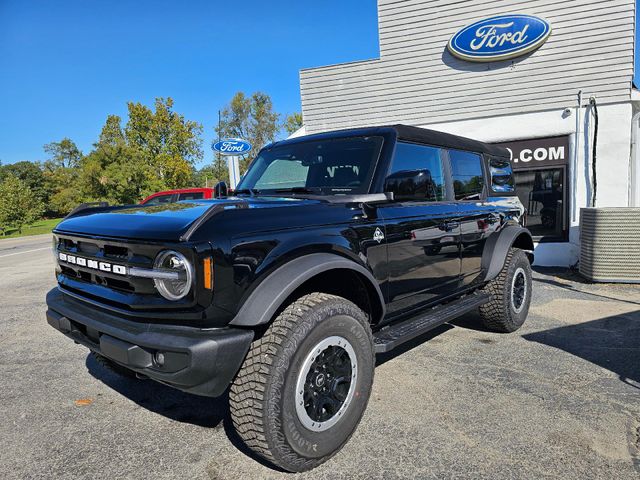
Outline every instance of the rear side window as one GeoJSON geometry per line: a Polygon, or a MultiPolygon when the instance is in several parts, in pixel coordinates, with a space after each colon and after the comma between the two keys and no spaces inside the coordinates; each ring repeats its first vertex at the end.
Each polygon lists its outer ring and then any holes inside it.
{"type": "Polygon", "coordinates": [[[202,199],[204,196],[203,192],[194,192],[190,193],[181,193],[179,196],[179,200],[193,200],[202,199]]]}
{"type": "Polygon", "coordinates": [[[475,153],[457,150],[450,150],[449,154],[451,165],[452,174],[455,198],[457,200],[470,200],[479,199],[483,191],[484,184],[481,155],[475,153]]]}
{"type": "Polygon", "coordinates": [[[491,188],[493,192],[500,193],[509,193],[515,191],[515,183],[512,168],[510,161],[504,158],[494,157],[489,157],[489,172],[491,179],[491,188]]]}
{"type": "Polygon", "coordinates": [[[144,204],[147,205],[156,205],[168,203],[172,202],[173,194],[167,194],[165,195],[161,195],[154,197],[144,204]]]}
{"type": "Polygon", "coordinates": [[[395,154],[387,180],[385,190],[393,192],[397,198],[413,199],[423,201],[440,201],[444,199],[444,178],[441,157],[441,148],[399,142],[396,146],[395,154]]]}

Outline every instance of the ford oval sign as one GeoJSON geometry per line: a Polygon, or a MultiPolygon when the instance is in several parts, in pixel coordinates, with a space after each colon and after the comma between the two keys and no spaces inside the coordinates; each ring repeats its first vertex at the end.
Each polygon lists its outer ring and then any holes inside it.
{"type": "Polygon", "coordinates": [[[224,155],[241,155],[246,153],[251,150],[251,144],[245,140],[234,138],[230,139],[224,139],[219,141],[212,146],[213,150],[218,152],[224,155]]]}
{"type": "Polygon", "coordinates": [[[448,44],[448,50],[455,56],[466,61],[483,62],[496,61],[510,59],[532,51],[541,46],[551,34],[551,27],[548,22],[538,17],[527,15],[503,15],[482,20],[465,27],[456,33],[450,40],[448,44]]]}

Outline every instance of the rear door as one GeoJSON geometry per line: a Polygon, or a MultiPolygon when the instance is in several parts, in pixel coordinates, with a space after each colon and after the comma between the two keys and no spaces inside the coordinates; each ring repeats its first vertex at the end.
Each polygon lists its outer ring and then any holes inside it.
{"type": "Polygon", "coordinates": [[[454,195],[459,213],[461,253],[461,286],[463,287],[472,283],[481,274],[481,261],[486,239],[500,226],[501,220],[495,206],[487,201],[483,156],[478,153],[453,149],[449,149],[448,154],[450,165],[454,195]]]}
{"type": "Polygon", "coordinates": [[[458,287],[460,275],[459,238],[460,226],[454,221],[458,213],[456,203],[447,199],[443,163],[445,153],[441,148],[400,142],[396,146],[396,150],[388,178],[405,175],[406,180],[401,180],[400,188],[404,188],[403,195],[396,195],[396,200],[378,208],[385,222],[388,257],[388,314],[392,316],[404,313],[447,294],[458,287]],[[416,191],[413,199],[405,195],[413,188],[411,172],[427,171],[431,178],[429,186],[425,191],[416,191]]]}

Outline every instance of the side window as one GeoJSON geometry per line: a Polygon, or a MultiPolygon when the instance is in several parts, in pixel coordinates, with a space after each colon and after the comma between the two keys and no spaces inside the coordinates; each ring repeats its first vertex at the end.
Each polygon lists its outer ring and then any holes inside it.
{"type": "Polygon", "coordinates": [[[444,179],[441,158],[441,149],[434,147],[399,142],[396,146],[395,154],[390,171],[385,183],[385,191],[394,193],[395,199],[402,200],[440,201],[444,199],[444,179]]]}
{"type": "Polygon", "coordinates": [[[515,183],[511,164],[509,160],[505,158],[495,157],[489,157],[489,171],[491,179],[491,187],[492,191],[497,193],[514,192],[515,190],[515,183]]]}
{"type": "Polygon", "coordinates": [[[203,192],[193,192],[191,193],[182,193],[180,194],[178,199],[181,200],[193,200],[202,199],[204,196],[203,192]]]}
{"type": "Polygon", "coordinates": [[[481,156],[475,153],[457,150],[450,150],[449,155],[451,163],[452,174],[455,198],[457,200],[468,200],[479,199],[482,193],[484,184],[481,160],[481,156]]]}
{"type": "Polygon", "coordinates": [[[170,203],[172,200],[173,194],[168,194],[164,195],[160,195],[153,198],[144,204],[146,205],[157,205],[161,204],[170,203]]]}

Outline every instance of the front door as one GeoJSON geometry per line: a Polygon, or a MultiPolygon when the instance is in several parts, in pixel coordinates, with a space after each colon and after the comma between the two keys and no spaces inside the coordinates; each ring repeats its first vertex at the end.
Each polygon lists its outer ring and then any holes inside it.
{"type": "Polygon", "coordinates": [[[380,207],[378,211],[385,223],[387,247],[388,299],[387,312],[389,316],[399,315],[437,299],[458,288],[461,264],[459,248],[460,242],[460,226],[456,202],[445,200],[445,177],[443,173],[443,160],[441,148],[398,142],[388,178],[400,178],[389,191],[394,188],[402,191],[394,193],[397,200],[380,207]],[[429,177],[425,187],[423,182],[418,188],[415,179],[429,177]]]}

